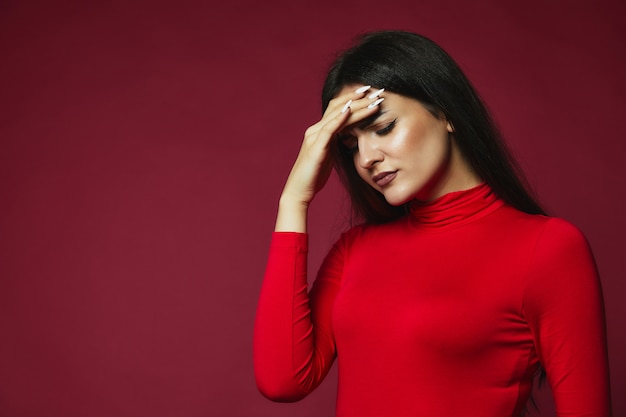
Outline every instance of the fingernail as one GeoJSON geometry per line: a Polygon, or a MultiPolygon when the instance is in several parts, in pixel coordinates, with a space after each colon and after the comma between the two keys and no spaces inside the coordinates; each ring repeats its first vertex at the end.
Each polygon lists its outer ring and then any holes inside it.
{"type": "Polygon", "coordinates": [[[351,103],[352,105],[352,100],[348,100],[348,101],[344,106],[341,111],[341,113],[345,113],[350,107],[351,103]]]}
{"type": "Polygon", "coordinates": [[[369,104],[367,108],[369,109],[373,108],[377,106],[384,101],[384,98],[380,98],[378,99],[370,104],[369,104]]]}
{"type": "Polygon", "coordinates": [[[373,99],[379,96],[385,89],[383,88],[380,89],[374,92],[368,96],[369,99],[373,99]]]}
{"type": "Polygon", "coordinates": [[[369,85],[365,86],[363,86],[359,88],[354,92],[357,93],[359,93],[357,94],[363,93],[370,89],[371,86],[369,85]]]}

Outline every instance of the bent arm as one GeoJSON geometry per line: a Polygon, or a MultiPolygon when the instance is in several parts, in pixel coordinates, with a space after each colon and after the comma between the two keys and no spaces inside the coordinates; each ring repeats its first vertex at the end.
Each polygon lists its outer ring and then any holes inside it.
{"type": "Polygon", "coordinates": [[[341,274],[341,257],[336,245],[326,259],[309,297],[307,278],[307,239],[306,232],[308,207],[316,194],[325,184],[332,168],[332,144],[340,130],[377,112],[378,100],[371,106],[376,97],[372,95],[365,97],[369,86],[363,86],[355,91],[346,93],[331,100],[321,120],[307,129],[300,151],[287,180],[280,199],[276,224],[258,306],[254,334],[254,351],[255,373],[258,387],[265,396],[276,401],[295,401],[304,397],[320,383],[330,367],[335,355],[335,350],[330,317],[341,274]]]}
{"type": "Polygon", "coordinates": [[[530,324],[540,360],[545,369],[553,392],[558,417],[610,417],[609,378],[603,300],[600,283],[593,257],[584,236],[572,225],[559,219],[551,219],[537,246],[529,284],[525,299],[525,312],[530,324]]]}
{"type": "Polygon", "coordinates": [[[332,305],[338,290],[341,271],[341,262],[336,245],[327,257],[309,297],[307,282],[307,235],[300,233],[274,233],[264,280],[258,305],[254,335],[254,359],[255,373],[258,389],[267,397],[275,401],[296,401],[304,397],[319,385],[332,365],[335,355],[334,339],[332,334],[331,317],[332,305]]]}

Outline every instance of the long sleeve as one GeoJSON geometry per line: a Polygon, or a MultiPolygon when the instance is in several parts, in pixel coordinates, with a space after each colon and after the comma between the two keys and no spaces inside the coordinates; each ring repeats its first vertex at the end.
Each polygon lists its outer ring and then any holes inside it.
{"type": "Polygon", "coordinates": [[[536,247],[524,301],[524,313],[530,325],[539,358],[545,369],[554,397],[558,417],[606,417],[610,415],[609,385],[604,312],[600,283],[592,254],[584,237],[573,225],[558,219],[552,219],[547,225],[536,247]]]}
{"type": "Polygon", "coordinates": [[[341,273],[341,254],[336,244],[324,261],[310,295],[308,291],[307,272],[307,234],[278,232],[273,234],[266,270],[258,304],[254,334],[254,360],[256,381],[259,389],[265,396],[275,401],[298,401],[318,386],[329,370],[335,357],[335,347],[331,323],[332,304],[338,290],[341,273]]]}

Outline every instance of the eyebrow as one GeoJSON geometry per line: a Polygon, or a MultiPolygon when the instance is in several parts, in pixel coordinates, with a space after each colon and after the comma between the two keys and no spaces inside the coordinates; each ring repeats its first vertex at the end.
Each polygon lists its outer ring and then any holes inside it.
{"type": "Polygon", "coordinates": [[[387,110],[382,110],[366,118],[361,121],[356,123],[355,125],[358,129],[363,130],[365,129],[376,122],[376,120],[389,111],[387,110]]]}
{"type": "Polygon", "coordinates": [[[358,130],[363,130],[367,128],[373,124],[383,115],[389,111],[387,110],[380,110],[380,111],[366,118],[361,121],[348,126],[347,126],[339,132],[339,136],[343,135],[355,128],[360,129],[358,130]]]}

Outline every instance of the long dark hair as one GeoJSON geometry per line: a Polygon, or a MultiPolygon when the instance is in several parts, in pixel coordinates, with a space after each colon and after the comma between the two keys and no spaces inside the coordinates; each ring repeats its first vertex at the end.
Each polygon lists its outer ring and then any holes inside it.
{"type": "MultiPolygon", "coordinates": [[[[477,93],[459,67],[445,51],[428,38],[413,33],[401,31],[382,31],[367,34],[360,37],[356,45],[341,54],[333,64],[326,78],[322,93],[322,106],[325,111],[329,102],[344,87],[351,84],[371,85],[421,102],[430,112],[439,117],[443,114],[454,128],[454,138],[462,154],[482,180],[505,202],[522,211],[534,214],[546,214],[530,193],[523,175],[507,149],[484,104],[477,93]]],[[[382,223],[396,219],[406,214],[406,205],[395,207],[387,203],[383,196],[364,182],[357,174],[352,155],[337,149],[335,153],[335,167],[351,198],[353,210],[357,217],[367,222],[382,223]]]]}

